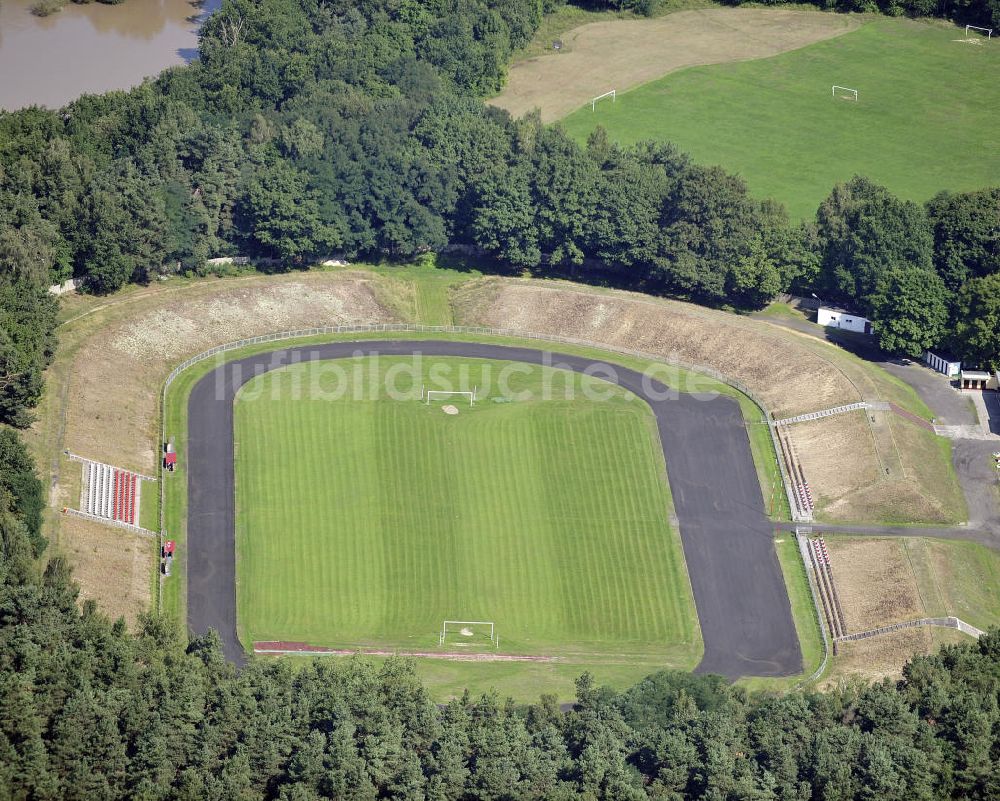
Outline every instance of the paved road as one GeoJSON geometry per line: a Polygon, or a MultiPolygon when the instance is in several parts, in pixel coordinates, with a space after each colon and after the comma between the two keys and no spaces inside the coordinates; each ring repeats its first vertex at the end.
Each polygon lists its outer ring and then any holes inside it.
{"type": "MultiPolygon", "coordinates": [[[[616,365],[617,383],[648,401],[656,417],[706,651],[697,671],[717,673],[730,677],[791,675],[802,671],[802,659],[783,579],[773,545],[773,526],[767,519],[740,410],[735,401],[726,397],[702,399],[686,394],[670,400],[665,386],[616,365]]],[[[358,354],[453,356],[509,360],[543,365],[550,356],[555,366],[582,372],[594,365],[592,360],[531,349],[444,341],[381,341],[373,342],[343,342],[267,353],[225,364],[196,383],[189,400],[188,624],[197,634],[213,628],[220,632],[227,657],[238,662],[246,659],[236,633],[233,432],[233,401],[238,388],[252,377],[295,361],[344,358],[358,354]]]]}
{"type": "Polygon", "coordinates": [[[952,388],[944,376],[912,360],[903,360],[885,353],[872,342],[856,334],[822,326],[803,320],[790,320],[773,318],[757,314],[752,316],[775,325],[791,329],[840,346],[858,356],[879,366],[910,385],[933,412],[940,425],[971,425],[977,423],[976,413],[969,398],[952,388]]]}
{"type": "Polygon", "coordinates": [[[891,526],[828,524],[822,522],[802,523],[779,522],[774,525],[777,530],[793,531],[797,528],[811,528],[816,534],[839,534],[872,537],[927,537],[977,542],[1000,552],[1000,536],[987,528],[972,525],[947,527],[923,526],[891,526]]]}

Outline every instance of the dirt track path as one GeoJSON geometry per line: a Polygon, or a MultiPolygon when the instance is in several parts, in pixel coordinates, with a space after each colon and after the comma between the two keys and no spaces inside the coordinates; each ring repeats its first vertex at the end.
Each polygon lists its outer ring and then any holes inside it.
{"type": "Polygon", "coordinates": [[[509,110],[515,117],[539,107],[543,122],[552,122],[583,106],[596,96],[613,89],[620,92],[686,67],[764,58],[795,49],[854,30],[860,23],[856,16],[785,9],[713,8],[677,12],[660,18],[645,20],[623,20],[589,23],[564,34],[562,50],[513,64],[504,90],[489,103],[509,110]]]}
{"type": "MultiPolygon", "coordinates": [[[[655,415],[705,647],[697,672],[722,674],[729,677],[794,675],[802,671],[802,657],[781,570],[773,544],[773,528],[766,514],[739,404],[729,397],[700,398],[687,394],[674,395],[664,385],[614,364],[615,382],[647,401],[655,415]]],[[[595,363],[591,359],[525,348],[446,341],[355,341],[273,351],[229,363],[207,374],[194,386],[189,399],[188,624],[198,634],[214,627],[220,634],[227,657],[239,662],[245,658],[237,633],[233,435],[233,402],[238,389],[252,377],[296,361],[344,358],[363,352],[396,355],[450,356],[507,360],[556,366],[582,373],[595,363]]]]}

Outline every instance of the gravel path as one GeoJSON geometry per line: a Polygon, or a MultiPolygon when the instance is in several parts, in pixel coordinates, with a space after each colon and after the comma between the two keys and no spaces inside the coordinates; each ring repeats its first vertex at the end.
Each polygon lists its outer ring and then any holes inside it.
{"type": "MultiPolygon", "coordinates": [[[[827,524],[820,522],[815,522],[806,527],[817,533],[853,535],[868,537],[927,537],[977,542],[1000,552],[1000,536],[987,528],[973,525],[948,527],[855,525],[827,524]]],[[[803,524],[787,523],[775,523],[777,530],[793,531],[797,528],[804,528],[803,524]]]]}

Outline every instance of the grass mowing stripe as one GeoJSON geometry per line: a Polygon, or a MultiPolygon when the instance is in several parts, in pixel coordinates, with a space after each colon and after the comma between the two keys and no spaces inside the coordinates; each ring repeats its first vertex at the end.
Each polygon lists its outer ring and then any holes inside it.
{"type": "MultiPolygon", "coordinates": [[[[650,409],[619,391],[608,401],[570,400],[494,403],[487,399],[453,417],[442,414],[439,403],[293,399],[278,375],[298,371],[303,385],[311,365],[304,363],[254,379],[237,401],[240,547],[239,559],[241,628],[252,639],[301,639],[319,644],[433,647],[442,618],[455,616],[495,620],[506,650],[532,653],[599,652],[663,653],[663,645],[698,647],[691,634],[694,612],[678,537],[667,524],[669,494],[658,449],[650,441],[650,409]]],[[[541,388],[542,367],[519,379],[525,387],[541,388]]],[[[588,377],[568,377],[567,385],[578,391],[588,377]]]]}
{"type": "Polygon", "coordinates": [[[616,103],[582,108],[562,121],[567,131],[582,142],[597,125],[605,126],[611,138],[624,144],[647,140],[671,141],[700,163],[718,164],[745,177],[753,193],[783,201],[794,218],[810,218],[834,185],[856,174],[868,175],[905,199],[923,202],[941,190],[966,191],[1000,182],[1000,151],[994,146],[995,132],[1000,126],[1000,83],[995,80],[1000,59],[996,42],[977,47],[954,41],[965,37],[961,29],[948,25],[882,17],[867,21],[857,31],[771,58],[681,70],[617,96],[616,103]],[[843,84],[860,90],[857,104],[832,98],[831,85],[843,84]]]}
{"type": "MultiPolygon", "coordinates": [[[[572,679],[583,669],[593,670],[600,682],[609,681],[620,687],[628,686],[663,663],[682,669],[692,669],[700,658],[702,645],[690,596],[690,585],[682,562],[671,562],[671,591],[680,597],[680,602],[668,601],[682,623],[674,630],[683,630],[688,634],[663,643],[661,648],[646,657],[627,657],[624,665],[620,650],[595,657],[575,656],[560,664],[526,666],[521,663],[486,663],[418,661],[418,668],[432,683],[436,698],[448,698],[449,677],[462,676],[463,685],[481,692],[495,686],[503,693],[508,690],[520,698],[536,698],[538,692],[551,689],[567,700],[573,697],[572,679]],[[511,664],[516,668],[515,675],[507,676],[511,664]]],[[[180,453],[186,452],[187,402],[191,387],[216,365],[207,360],[184,371],[170,387],[166,409],[166,431],[172,433],[180,453]]],[[[164,484],[165,496],[164,512],[166,529],[184,552],[186,540],[186,467],[182,459],[176,471],[164,484]]],[[[164,582],[162,610],[183,630],[186,613],[185,585],[180,574],[184,571],[185,556],[183,552],[175,560],[175,573],[179,580],[164,582]]],[[[559,351],[618,363],[641,371],[649,367],[649,362],[594,347],[572,346],[560,342],[559,351]]],[[[738,399],[747,420],[761,419],[761,414],[753,402],[730,387],[701,376],[702,385],[738,399]]],[[[757,465],[775,465],[775,457],[770,437],[750,437],[757,465]]],[[[504,337],[477,336],[476,341],[538,348],[538,341],[504,337]]],[[[358,338],[355,334],[307,337],[284,343],[291,346],[358,338]]],[[[275,350],[275,343],[264,343],[239,349],[228,354],[229,359],[275,350]]],[[[421,333],[409,338],[466,341],[468,335],[421,333]]],[[[408,338],[399,332],[365,334],[365,338],[374,340],[408,338]]],[[[244,628],[242,616],[238,621],[241,641],[250,642],[254,637],[244,628]]],[[[759,680],[745,683],[771,687],[788,681],[759,680]]],[[[346,603],[330,598],[333,609],[344,609],[346,603]]],[[[646,421],[652,437],[656,435],[653,421],[651,417],[646,421]]],[[[666,498],[669,507],[669,486],[665,486],[666,498]]],[[[347,423],[338,415],[331,419],[347,423]]],[[[242,553],[242,537],[237,544],[242,553]]],[[[762,478],[762,487],[769,487],[762,478]]]]}

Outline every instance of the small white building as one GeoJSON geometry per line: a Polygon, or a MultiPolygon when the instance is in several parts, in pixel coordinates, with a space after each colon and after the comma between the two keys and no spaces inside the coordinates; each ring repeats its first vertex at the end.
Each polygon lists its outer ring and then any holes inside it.
{"type": "Polygon", "coordinates": [[[960,374],[959,385],[960,389],[983,390],[987,389],[992,377],[989,372],[977,370],[962,370],[960,374]]]}
{"type": "Polygon", "coordinates": [[[206,264],[210,266],[244,266],[249,265],[251,261],[250,257],[244,256],[225,256],[207,259],[206,264]]]}
{"type": "Polygon", "coordinates": [[[832,327],[861,333],[870,334],[874,332],[874,324],[866,318],[839,307],[825,306],[820,306],[817,311],[817,324],[827,327],[832,327]]]}
{"type": "Polygon", "coordinates": [[[82,285],[82,279],[76,278],[71,278],[62,284],[50,286],[48,290],[49,294],[59,296],[70,292],[74,292],[82,285]]]}
{"type": "Polygon", "coordinates": [[[951,378],[957,377],[961,372],[962,366],[961,361],[949,356],[946,354],[938,354],[929,350],[924,352],[924,361],[930,368],[951,378]]]}

